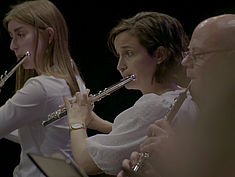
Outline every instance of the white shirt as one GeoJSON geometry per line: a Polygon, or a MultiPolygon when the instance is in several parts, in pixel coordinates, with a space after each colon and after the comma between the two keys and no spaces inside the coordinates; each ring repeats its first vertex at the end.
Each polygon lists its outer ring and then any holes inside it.
{"type": "MultiPolygon", "coordinates": [[[[46,128],[42,126],[42,121],[47,119],[48,114],[58,110],[58,106],[64,103],[62,96],[71,97],[70,89],[65,80],[63,79],[56,78],[52,76],[41,75],[30,79],[26,82],[23,88],[16,92],[17,93],[0,108],[0,137],[2,138],[13,131],[18,129],[20,145],[22,149],[20,163],[14,171],[14,177],[39,177],[44,176],[29,159],[26,153],[30,152],[40,154],[52,154],[58,152],[61,150],[65,151],[71,154],[69,131],[68,123],[66,118],[58,121],[46,128]]],[[[84,92],[85,86],[79,76],[78,78],[78,82],[81,92],[84,92]]]]}
{"type": "MultiPolygon", "coordinates": [[[[146,131],[148,126],[155,121],[164,117],[170,106],[181,91],[177,90],[178,91],[173,91],[167,92],[159,96],[153,93],[144,95],[136,102],[133,106],[119,114],[115,119],[112,127],[112,131],[108,134],[100,134],[87,138],[86,142],[86,146],[90,155],[98,167],[106,173],[108,174],[115,175],[121,170],[122,165],[122,161],[126,158],[128,159],[132,151],[139,151],[139,145],[145,140],[146,136],[146,131]]],[[[195,103],[191,99],[191,97],[187,97],[181,108],[175,117],[174,122],[181,123],[175,120],[181,117],[193,118],[196,113],[196,107],[195,103]]]]}

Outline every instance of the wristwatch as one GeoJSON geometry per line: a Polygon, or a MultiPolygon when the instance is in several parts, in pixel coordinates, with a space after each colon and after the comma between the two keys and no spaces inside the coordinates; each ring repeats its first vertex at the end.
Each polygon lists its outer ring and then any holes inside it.
{"type": "Polygon", "coordinates": [[[70,126],[70,130],[76,130],[81,129],[85,129],[85,124],[83,123],[72,123],[70,126]]]}

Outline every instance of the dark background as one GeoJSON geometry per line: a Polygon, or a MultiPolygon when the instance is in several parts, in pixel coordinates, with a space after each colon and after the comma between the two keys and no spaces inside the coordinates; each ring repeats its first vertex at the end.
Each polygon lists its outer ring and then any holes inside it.
{"type": "MultiPolygon", "coordinates": [[[[117,60],[109,50],[106,43],[108,33],[112,27],[116,25],[121,18],[127,18],[132,16],[141,11],[156,11],[168,14],[176,18],[181,22],[185,29],[186,33],[190,36],[198,23],[206,18],[217,15],[227,13],[235,13],[235,2],[217,1],[213,3],[201,0],[197,1],[185,1],[179,0],[175,1],[145,0],[141,1],[123,0],[95,1],[55,0],[51,0],[60,10],[66,19],[69,31],[69,35],[70,51],[80,70],[87,87],[91,89],[91,93],[95,93],[115,83],[121,79],[120,75],[116,69],[117,60]]],[[[138,91],[127,91],[124,87],[99,102],[96,103],[95,112],[105,119],[112,121],[118,113],[131,106],[141,95],[138,91]]],[[[13,169],[19,163],[20,145],[1,138],[0,143],[0,149],[1,157],[0,164],[1,174],[7,174],[3,176],[11,176],[13,169]]],[[[9,50],[10,39],[8,34],[0,24],[0,47],[1,55],[0,74],[2,74],[12,66],[16,60],[13,52],[9,50]]],[[[0,104],[3,105],[14,93],[14,84],[15,80],[13,75],[5,84],[1,90],[1,97],[0,104]]],[[[6,1],[1,1],[0,8],[0,18],[2,22],[5,13],[9,10],[9,6],[24,1],[11,0],[6,1]]],[[[89,131],[89,136],[97,132],[89,131]]]]}

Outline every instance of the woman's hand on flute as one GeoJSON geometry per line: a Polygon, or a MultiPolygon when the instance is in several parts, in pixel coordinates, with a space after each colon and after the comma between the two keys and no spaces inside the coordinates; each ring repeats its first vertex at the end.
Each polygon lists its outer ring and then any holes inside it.
{"type": "Polygon", "coordinates": [[[83,123],[87,126],[91,120],[92,118],[92,114],[93,104],[90,100],[88,95],[90,90],[86,89],[85,93],[81,94],[83,93],[77,92],[76,95],[76,99],[70,99],[70,100],[64,96],[63,98],[65,103],[65,107],[66,107],[69,124],[80,122],[78,123],[83,123]]]}

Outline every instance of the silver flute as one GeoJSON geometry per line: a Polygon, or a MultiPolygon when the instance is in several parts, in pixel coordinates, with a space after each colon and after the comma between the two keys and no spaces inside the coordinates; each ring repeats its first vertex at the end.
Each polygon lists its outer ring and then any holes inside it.
{"type": "MultiPolygon", "coordinates": [[[[104,89],[103,91],[99,91],[98,93],[93,95],[89,95],[89,98],[90,96],[92,102],[100,101],[104,97],[109,95],[115,91],[121,88],[128,83],[136,79],[136,76],[134,75],[132,75],[125,78],[124,78],[117,83],[109,87],[104,89]]],[[[42,122],[42,125],[45,127],[56,121],[61,119],[62,118],[67,115],[67,112],[66,107],[63,107],[63,108],[56,111],[48,115],[48,119],[47,120],[42,122]]],[[[73,100],[75,100],[75,98],[70,99],[73,100]]]]}
{"type": "MultiPolygon", "coordinates": [[[[179,94],[179,96],[175,98],[173,103],[172,103],[164,117],[164,119],[165,119],[171,124],[174,119],[174,118],[176,114],[179,110],[187,96],[187,92],[189,89],[191,85],[191,82],[190,82],[185,90],[179,94]]],[[[151,154],[147,152],[141,152],[143,153],[139,153],[139,158],[137,162],[134,166],[131,167],[131,173],[135,175],[136,174],[140,173],[142,167],[145,161],[149,158],[151,154]]]]}
{"type": "Polygon", "coordinates": [[[20,58],[17,62],[12,68],[11,70],[10,68],[10,72],[6,71],[5,72],[4,74],[0,76],[0,88],[3,87],[3,86],[8,78],[12,75],[21,64],[26,60],[29,55],[30,57],[30,53],[28,50],[24,55],[24,56],[20,58]]]}

